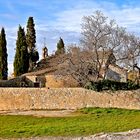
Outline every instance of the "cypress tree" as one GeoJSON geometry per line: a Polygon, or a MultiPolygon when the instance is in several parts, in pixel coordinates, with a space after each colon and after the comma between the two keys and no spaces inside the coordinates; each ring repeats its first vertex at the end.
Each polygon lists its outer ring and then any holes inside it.
{"type": "Polygon", "coordinates": [[[16,43],[16,51],[14,63],[14,75],[16,76],[20,76],[20,75],[25,73],[28,72],[29,64],[29,58],[27,46],[25,33],[23,28],[20,26],[19,25],[18,34],[18,35],[16,43]]]}
{"type": "Polygon", "coordinates": [[[0,40],[0,79],[3,80],[7,80],[8,74],[8,68],[7,57],[8,57],[6,45],[7,45],[6,38],[6,36],[4,28],[1,29],[0,40]]]}
{"type": "Polygon", "coordinates": [[[57,49],[56,54],[64,54],[65,52],[65,47],[63,39],[60,37],[59,42],[57,44],[57,49]]]}
{"type": "Polygon", "coordinates": [[[27,24],[27,27],[26,40],[28,48],[29,56],[30,57],[29,60],[29,70],[32,70],[36,62],[39,58],[37,60],[36,54],[38,54],[38,51],[37,53],[35,42],[36,44],[36,35],[35,26],[34,22],[33,17],[29,17],[27,24]]]}

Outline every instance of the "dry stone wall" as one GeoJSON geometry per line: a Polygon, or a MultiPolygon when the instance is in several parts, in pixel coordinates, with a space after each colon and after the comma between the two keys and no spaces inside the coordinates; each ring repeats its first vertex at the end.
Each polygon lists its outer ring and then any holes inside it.
{"type": "Polygon", "coordinates": [[[96,92],[89,90],[88,90],[81,88],[54,88],[50,89],[44,88],[0,88],[0,110],[21,110],[42,109],[74,109],[86,107],[115,107],[119,108],[136,109],[140,109],[140,90],[132,91],[120,91],[114,92],[114,93],[110,91],[104,92],[96,92]]]}

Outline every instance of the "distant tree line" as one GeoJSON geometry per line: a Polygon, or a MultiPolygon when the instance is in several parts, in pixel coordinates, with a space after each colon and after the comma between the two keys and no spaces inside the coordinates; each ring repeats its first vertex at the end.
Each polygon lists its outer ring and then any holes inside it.
{"type": "Polygon", "coordinates": [[[36,49],[36,35],[35,26],[34,22],[33,17],[29,17],[27,24],[27,30],[26,35],[23,27],[22,29],[21,25],[19,25],[18,34],[16,44],[16,52],[14,62],[14,74],[15,76],[19,76],[23,74],[29,72],[27,71],[32,71],[32,70],[36,63],[39,59],[39,54],[37,50],[36,49]]]}
{"type": "Polygon", "coordinates": [[[57,55],[66,53],[65,52],[65,47],[63,39],[60,37],[59,42],[57,44],[57,49],[55,53],[57,55]]]}
{"type": "MultiPolygon", "coordinates": [[[[33,17],[29,17],[27,24],[27,31],[25,35],[24,27],[23,29],[20,24],[19,26],[17,35],[16,46],[16,51],[14,61],[14,76],[19,76],[27,72],[32,70],[36,63],[39,59],[39,54],[37,50],[36,49],[36,44],[35,46],[36,41],[36,37],[35,26],[34,22],[33,17]]],[[[3,80],[7,80],[8,74],[8,64],[7,59],[8,55],[7,52],[7,44],[5,30],[4,28],[1,29],[0,38],[0,79],[3,80]]]]}
{"type": "Polygon", "coordinates": [[[0,38],[0,79],[3,80],[7,80],[8,74],[8,70],[7,57],[8,57],[6,45],[7,45],[6,38],[5,29],[3,28],[1,29],[0,38]]]}
{"type": "MultiPolygon", "coordinates": [[[[19,76],[25,73],[32,71],[36,64],[36,63],[39,59],[39,54],[36,48],[36,36],[35,25],[33,17],[29,17],[27,23],[26,30],[26,34],[24,28],[20,25],[19,25],[17,34],[16,47],[16,51],[14,59],[14,77],[19,76]]],[[[0,38],[0,79],[3,80],[7,80],[8,76],[8,63],[7,56],[8,58],[7,49],[7,44],[5,30],[4,28],[1,29],[0,38]]],[[[64,43],[62,38],[61,37],[59,41],[57,44],[57,49],[55,53],[57,55],[65,53],[65,48],[64,43]]]]}

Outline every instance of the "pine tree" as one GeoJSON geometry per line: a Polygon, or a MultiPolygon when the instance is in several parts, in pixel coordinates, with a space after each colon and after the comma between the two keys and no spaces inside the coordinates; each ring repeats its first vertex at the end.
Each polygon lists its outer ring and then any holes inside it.
{"type": "Polygon", "coordinates": [[[14,63],[14,75],[16,76],[20,76],[20,75],[25,73],[28,72],[29,64],[29,58],[27,46],[25,33],[23,28],[20,26],[19,25],[18,35],[16,43],[16,51],[14,63]]]}
{"type": "Polygon", "coordinates": [[[28,48],[29,56],[30,56],[29,61],[29,70],[32,70],[37,60],[40,58],[35,55],[39,53],[37,52],[35,42],[36,44],[36,35],[35,26],[34,22],[33,17],[29,17],[27,24],[27,29],[26,40],[28,48]],[[39,58],[37,59],[35,58],[39,58]]]}
{"type": "Polygon", "coordinates": [[[56,54],[64,54],[65,52],[65,47],[63,39],[60,37],[59,42],[57,44],[57,49],[56,54]]]}
{"type": "Polygon", "coordinates": [[[0,40],[0,79],[3,80],[7,80],[8,74],[8,68],[7,57],[8,57],[6,45],[7,45],[6,38],[6,36],[4,28],[1,29],[0,40]]]}

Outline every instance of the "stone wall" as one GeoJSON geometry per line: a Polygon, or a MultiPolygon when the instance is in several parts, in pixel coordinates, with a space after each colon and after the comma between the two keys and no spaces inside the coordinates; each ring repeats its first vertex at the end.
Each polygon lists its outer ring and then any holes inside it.
{"type": "Polygon", "coordinates": [[[20,76],[18,77],[7,80],[0,80],[0,87],[21,87],[22,83],[25,79],[25,77],[20,76]]]}
{"type": "Polygon", "coordinates": [[[44,88],[0,88],[0,110],[21,110],[42,109],[74,109],[86,107],[115,107],[119,108],[136,109],[140,109],[140,90],[132,91],[118,91],[113,93],[109,91],[107,92],[102,92],[102,93],[84,89],[80,88],[54,88],[50,89],[44,88]]]}
{"type": "Polygon", "coordinates": [[[72,77],[68,76],[61,76],[61,77],[53,75],[46,75],[46,84],[45,85],[48,89],[48,87],[51,88],[59,88],[74,87],[78,87],[78,84],[72,77]]]}
{"type": "Polygon", "coordinates": [[[127,70],[126,70],[122,68],[117,65],[109,65],[109,67],[107,71],[106,78],[107,79],[113,80],[121,82],[127,82],[128,77],[127,76],[127,70]]]}

